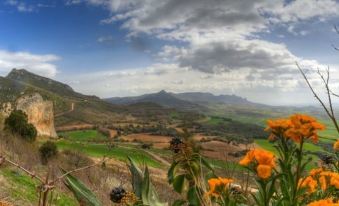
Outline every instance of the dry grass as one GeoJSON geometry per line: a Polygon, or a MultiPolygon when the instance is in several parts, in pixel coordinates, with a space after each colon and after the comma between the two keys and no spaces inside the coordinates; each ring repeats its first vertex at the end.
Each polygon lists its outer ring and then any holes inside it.
{"type": "Polygon", "coordinates": [[[139,142],[148,143],[152,144],[154,148],[164,149],[169,147],[169,144],[172,138],[167,136],[154,135],[143,133],[139,134],[132,134],[125,136],[121,137],[121,140],[129,142],[133,142],[135,141],[139,142]]]}
{"type": "Polygon", "coordinates": [[[250,146],[243,144],[238,144],[222,142],[223,141],[211,140],[213,141],[203,142],[201,144],[201,151],[204,156],[214,159],[223,160],[228,159],[226,160],[233,161],[237,160],[239,159],[230,154],[233,153],[240,152],[244,150],[245,150],[250,146]]]}
{"type": "Polygon", "coordinates": [[[9,203],[10,202],[0,200],[0,206],[13,206],[13,204],[9,203]]]}
{"type": "Polygon", "coordinates": [[[56,127],[56,131],[60,132],[65,131],[81,130],[89,129],[93,129],[94,127],[94,125],[90,124],[82,123],[78,123],[80,124],[75,124],[64,126],[62,126],[56,127]]]}

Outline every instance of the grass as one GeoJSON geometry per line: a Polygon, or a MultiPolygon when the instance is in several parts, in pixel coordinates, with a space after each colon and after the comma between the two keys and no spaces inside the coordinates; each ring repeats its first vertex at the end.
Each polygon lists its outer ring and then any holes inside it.
{"type": "Polygon", "coordinates": [[[240,165],[236,162],[232,162],[228,161],[218,160],[209,158],[205,158],[206,160],[213,168],[218,169],[227,169],[231,170],[240,171],[246,170],[245,168],[240,165]]]}
{"type": "MultiPolygon", "coordinates": [[[[276,154],[277,154],[277,150],[274,148],[274,144],[269,142],[268,140],[264,139],[258,139],[254,142],[264,149],[272,152],[276,154]]],[[[304,145],[304,149],[307,151],[316,152],[320,151],[320,152],[324,151],[322,147],[319,146],[312,143],[305,143],[304,145]]]]}
{"type": "Polygon", "coordinates": [[[105,136],[101,133],[96,130],[74,130],[76,131],[71,131],[63,132],[59,133],[59,136],[61,136],[68,140],[73,141],[94,141],[107,140],[107,137],[105,136]]]}
{"type": "Polygon", "coordinates": [[[140,164],[146,163],[148,165],[152,167],[157,167],[157,168],[161,167],[161,164],[155,160],[146,153],[139,149],[131,147],[121,147],[117,146],[112,148],[113,149],[108,148],[108,146],[104,144],[95,144],[93,143],[89,144],[85,143],[73,142],[65,140],[63,140],[56,142],[56,143],[59,149],[64,150],[68,149],[69,150],[76,150],[81,152],[89,156],[94,157],[112,157],[119,160],[124,161],[126,161],[128,156],[132,157],[133,158],[140,164]]]}
{"type": "Polygon", "coordinates": [[[337,131],[331,123],[328,122],[324,124],[326,124],[326,130],[319,132],[319,136],[320,136],[319,140],[324,143],[328,143],[333,144],[338,138],[338,133],[337,131]]]}
{"type": "Polygon", "coordinates": [[[92,157],[96,157],[100,158],[105,156],[114,158],[122,161],[126,161],[128,156],[134,158],[137,162],[141,164],[145,163],[150,166],[160,168],[161,164],[155,160],[149,155],[138,148],[130,146],[117,146],[110,149],[106,144],[93,143],[94,141],[98,142],[106,140],[108,138],[96,130],[78,130],[74,131],[63,132],[58,135],[65,137],[64,139],[56,142],[59,149],[64,150],[76,150],[81,152],[87,155],[92,157]]]}
{"type": "MultiPolygon", "coordinates": [[[[37,190],[38,182],[34,180],[28,176],[19,171],[10,169],[9,168],[5,168],[0,171],[0,175],[1,175],[10,183],[10,187],[8,190],[12,199],[18,201],[35,203],[38,202],[38,195],[37,190]]],[[[74,206],[78,205],[77,201],[71,197],[57,190],[54,190],[53,194],[54,198],[53,205],[58,206],[63,206],[65,205],[70,206],[74,206]]]]}
{"type": "Polygon", "coordinates": [[[222,123],[226,120],[224,118],[216,116],[211,116],[210,118],[209,116],[207,123],[213,125],[217,125],[222,123]]]}

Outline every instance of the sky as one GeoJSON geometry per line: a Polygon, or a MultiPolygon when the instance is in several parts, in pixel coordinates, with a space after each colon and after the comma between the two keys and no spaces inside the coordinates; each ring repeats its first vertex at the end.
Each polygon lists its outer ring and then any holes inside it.
{"type": "Polygon", "coordinates": [[[318,68],[322,71],[329,66],[331,73],[331,87],[334,92],[339,91],[339,52],[333,48],[339,45],[339,36],[334,27],[339,24],[339,1],[331,0],[187,0],[25,0],[0,0],[0,75],[5,76],[13,68],[24,68],[34,73],[67,83],[79,92],[103,97],[124,96],[132,96],[164,90],[171,92],[210,92],[214,94],[235,94],[256,102],[274,105],[312,105],[316,102],[297,68],[296,62],[304,69],[317,92],[323,97],[324,91],[316,72],[318,68]]]}

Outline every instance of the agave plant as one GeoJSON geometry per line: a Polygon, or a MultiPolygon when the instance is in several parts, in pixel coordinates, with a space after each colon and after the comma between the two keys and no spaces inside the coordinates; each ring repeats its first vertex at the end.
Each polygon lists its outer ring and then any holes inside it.
{"type": "Polygon", "coordinates": [[[149,170],[147,166],[146,166],[144,172],[140,169],[132,158],[128,157],[129,161],[129,165],[128,166],[130,170],[132,177],[132,184],[133,190],[136,196],[142,201],[143,205],[154,206],[164,206],[168,204],[164,203],[161,202],[155,189],[151,182],[150,177],[149,170]]]}
{"type": "MultiPolygon", "coordinates": [[[[67,187],[74,195],[80,204],[80,205],[85,206],[100,206],[102,205],[93,192],[82,182],[71,174],[68,174],[65,176],[64,183],[67,187]]],[[[64,173],[66,172],[64,171],[63,171],[64,173]]]]}

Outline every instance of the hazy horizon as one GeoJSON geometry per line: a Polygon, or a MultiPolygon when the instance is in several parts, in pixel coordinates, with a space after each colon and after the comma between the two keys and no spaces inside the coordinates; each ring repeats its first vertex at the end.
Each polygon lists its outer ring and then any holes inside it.
{"type": "Polygon", "coordinates": [[[310,69],[309,77],[317,90],[323,94],[319,79],[314,72],[317,67],[324,68],[330,66],[332,74],[332,89],[339,92],[337,61],[339,53],[332,47],[339,44],[339,36],[333,27],[339,23],[339,3],[334,0],[306,0],[288,1],[284,0],[264,1],[255,0],[249,2],[245,0],[234,1],[206,0],[185,1],[169,0],[158,1],[150,0],[60,0],[5,0],[0,3],[0,23],[2,30],[0,34],[0,75],[4,76],[13,68],[23,68],[40,75],[48,77],[68,84],[77,91],[85,94],[96,95],[102,98],[121,96],[135,96],[164,90],[177,93],[186,92],[209,92],[217,95],[224,94],[240,96],[254,102],[271,105],[318,105],[305,83],[295,64],[297,61],[304,69],[310,69]]]}

